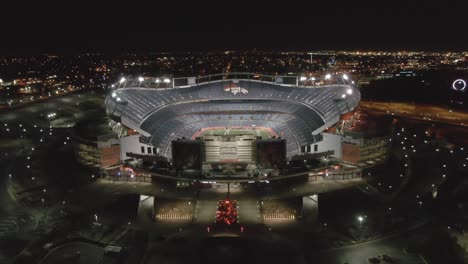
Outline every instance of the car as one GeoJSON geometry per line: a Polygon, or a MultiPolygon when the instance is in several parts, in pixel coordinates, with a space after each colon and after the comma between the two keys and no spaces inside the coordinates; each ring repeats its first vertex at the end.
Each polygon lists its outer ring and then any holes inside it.
{"type": "Polygon", "coordinates": [[[386,254],[380,254],[379,257],[379,259],[384,261],[386,262],[393,263],[394,261],[394,259],[390,256],[386,254]]]}
{"type": "Polygon", "coordinates": [[[104,254],[110,256],[118,257],[121,256],[122,252],[123,252],[123,248],[119,246],[107,245],[104,249],[104,254]]]}
{"type": "Polygon", "coordinates": [[[381,263],[380,259],[376,257],[370,257],[372,258],[368,258],[368,263],[376,264],[377,263],[381,263]]]}

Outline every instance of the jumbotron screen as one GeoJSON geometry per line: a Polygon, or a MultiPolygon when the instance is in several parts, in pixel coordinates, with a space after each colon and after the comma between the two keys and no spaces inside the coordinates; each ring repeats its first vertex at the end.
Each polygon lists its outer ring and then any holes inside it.
{"type": "Polygon", "coordinates": [[[201,169],[202,161],[202,147],[200,141],[188,140],[173,140],[172,143],[172,158],[174,166],[178,169],[192,169],[197,170],[201,169]]]}
{"type": "Polygon", "coordinates": [[[283,139],[270,139],[266,140],[256,140],[257,148],[257,164],[264,168],[279,168],[283,165],[286,160],[286,141],[283,139]]]}

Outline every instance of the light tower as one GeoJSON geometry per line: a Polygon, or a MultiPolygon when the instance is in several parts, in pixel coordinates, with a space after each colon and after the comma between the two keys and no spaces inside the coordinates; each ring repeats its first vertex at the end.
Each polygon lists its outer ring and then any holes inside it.
{"type": "Polygon", "coordinates": [[[317,53],[310,52],[308,53],[310,56],[310,64],[313,65],[313,55],[315,54],[319,54],[317,53]]]}

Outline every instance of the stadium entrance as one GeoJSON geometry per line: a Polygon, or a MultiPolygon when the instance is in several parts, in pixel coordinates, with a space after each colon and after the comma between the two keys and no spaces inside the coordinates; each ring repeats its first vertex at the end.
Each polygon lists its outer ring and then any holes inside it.
{"type": "Polygon", "coordinates": [[[192,140],[180,139],[172,141],[172,147],[173,161],[178,168],[183,169],[192,169],[201,170],[202,174],[206,176],[221,177],[252,177],[267,170],[279,169],[286,160],[286,143],[284,139],[277,138],[275,134],[261,129],[251,128],[246,129],[238,128],[234,129],[230,128],[223,128],[221,129],[206,129],[192,140]]]}

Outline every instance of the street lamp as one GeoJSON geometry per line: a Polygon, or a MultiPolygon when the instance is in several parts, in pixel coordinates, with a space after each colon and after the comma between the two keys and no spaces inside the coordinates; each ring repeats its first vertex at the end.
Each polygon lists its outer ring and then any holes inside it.
{"type": "Polygon", "coordinates": [[[365,219],[361,216],[358,216],[357,219],[358,220],[360,225],[362,225],[362,223],[364,220],[365,219]]]}

